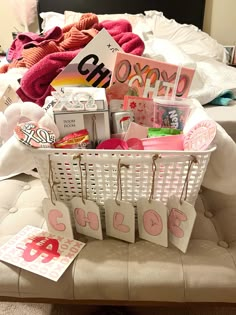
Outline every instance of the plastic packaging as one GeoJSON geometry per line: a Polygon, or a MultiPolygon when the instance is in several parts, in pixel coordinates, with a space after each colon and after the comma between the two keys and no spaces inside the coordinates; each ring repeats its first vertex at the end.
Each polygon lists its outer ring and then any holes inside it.
{"type": "Polygon", "coordinates": [[[67,135],[61,139],[54,143],[54,147],[57,148],[85,148],[89,143],[89,135],[87,130],[86,129],[82,129],[82,130],[75,132],[71,133],[67,135]]]}
{"type": "Polygon", "coordinates": [[[173,150],[182,151],[184,150],[183,143],[183,134],[179,134],[181,135],[173,135],[161,137],[152,138],[148,138],[142,139],[142,143],[144,148],[144,150],[173,150]]]}
{"type": "Polygon", "coordinates": [[[183,131],[187,118],[188,118],[192,108],[192,100],[187,98],[186,99],[178,98],[160,98],[158,97],[154,99],[155,104],[154,109],[154,123],[155,127],[164,128],[171,128],[178,129],[182,131],[183,131]]]}
{"type": "Polygon", "coordinates": [[[181,130],[177,129],[167,128],[148,128],[148,138],[158,137],[162,136],[173,135],[181,134],[181,130]]]}

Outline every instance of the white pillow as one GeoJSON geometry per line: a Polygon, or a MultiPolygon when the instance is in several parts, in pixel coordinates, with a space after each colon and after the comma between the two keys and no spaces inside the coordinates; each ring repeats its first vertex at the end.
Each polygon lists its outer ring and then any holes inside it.
{"type": "MultiPolygon", "coordinates": [[[[65,25],[68,25],[79,21],[79,20],[83,14],[84,13],[79,12],[69,11],[65,11],[64,13],[65,21],[65,25]]],[[[97,15],[99,22],[101,22],[105,20],[113,20],[122,19],[126,18],[123,16],[126,14],[100,14],[102,15],[97,15]]]]}
{"type": "MultiPolygon", "coordinates": [[[[139,13],[141,14],[134,14],[123,13],[119,14],[97,14],[97,15],[99,22],[103,22],[105,20],[113,20],[113,21],[121,19],[125,19],[129,21],[132,27],[132,32],[135,34],[139,35],[142,39],[144,41],[150,38],[150,35],[152,35],[152,31],[150,26],[152,18],[144,15],[145,14],[139,13]],[[147,21],[150,20],[150,22],[147,21]]],[[[65,11],[64,13],[65,21],[65,25],[68,25],[77,22],[81,17],[83,13],[79,12],[69,11],[65,11]]]]}
{"type": "Polygon", "coordinates": [[[167,39],[171,41],[180,47],[183,51],[189,55],[203,57],[212,58],[216,60],[225,62],[225,51],[223,46],[210,36],[206,33],[202,31],[194,25],[186,24],[181,24],[177,22],[173,19],[169,19],[164,16],[162,12],[151,10],[149,11],[145,11],[145,15],[150,18],[149,19],[150,26],[154,36],[160,38],[167,39]]]}
{"type": "Polygon", "coordinates": [[[65,22],[64,14],[59,13],[51,11],[49,12],[44,12],[40,13],[40,16],[42,19],[43,20],[41,26],[43,32],[45,32],[56,26],[63,27],[65,22]]]}

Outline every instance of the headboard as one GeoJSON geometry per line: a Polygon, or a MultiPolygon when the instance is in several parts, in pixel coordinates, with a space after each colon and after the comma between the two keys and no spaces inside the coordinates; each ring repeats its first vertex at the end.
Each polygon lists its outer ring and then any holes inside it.
{"type": "MultiPolygon", "coordinates": [[[[163,12],[164,16],[171,19],[175,19],[177,22],[182,23],[193,24],[202,29],[204,16],[205,4],[205,0],[197,0],[193,1],[185,0],[156,0],[132,1],[122,0],[118,1],[96,0],[58,0],[54,1],[44,0],[38,0],[38,13],[52,11],[62,13],[66,10],[80,12],[92,12],[98,14],[125,13],[129,13],[133,14],[138,13],[142,13],[147,10],[155,10],[163,12]]],[[[41,19],[39,16],[39,23],[41,26],[41,19]]]]}

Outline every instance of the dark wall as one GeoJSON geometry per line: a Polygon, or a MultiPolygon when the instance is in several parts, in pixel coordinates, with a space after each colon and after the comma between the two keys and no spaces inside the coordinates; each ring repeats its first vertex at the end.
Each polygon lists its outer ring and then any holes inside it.
{"type": "Polygon", "coordinates": [[[66,10],[81,12],[91,12],[99,14],[110,13],[142,13],[146,10],[153,10],[162,11],[167,18],[172,18],[181,23],[193,24],[202,29],[204,16],[205,0],[140,0],[132,1],[124,0],[120,1],[112,0],[56,0],[38,0],[38,12],[42,12],[53,11],[62,13],[66,10]]]}

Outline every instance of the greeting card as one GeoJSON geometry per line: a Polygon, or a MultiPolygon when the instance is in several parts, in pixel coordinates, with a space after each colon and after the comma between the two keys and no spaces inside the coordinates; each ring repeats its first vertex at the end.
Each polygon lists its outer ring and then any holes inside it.
{"type": "Polygon", "coordinates": [[[57,281],[69,266],[85,245],[86,244],[76,240],[63,237],[64,236],[54,235],[36,227],[28,225],[11,238],[10,240],[0,247],[0,260],[4,261],[11,264],[34,273],[52,280],[57,281]]]}
{"type": "Polygon", "coordinates": [[[124,98],[124,107],[123,105],[124,110],[132,111],[134,114],[134,119],[136,123],[142,126],[153,127],[154,125],[154,108],[155,104],[153,100],[149,98],[145,98],[136,96],[125,95],[124,98]]]}
{"type": "Polygon", "coordinates": [[[68,86],[84,86],[103,87],[105,88],[109,86],[111,77],[111,72],[113,69],[115,61],[117,51],[122,51],[122,49],[108,32],[106,29],[102,29],[78,54],[65,68],[51,83],[51,84],[55,89],[59,89],[68,86]]]}
{"type": "Polygon", "coordinates": [[[112,73],[111,85],[123,83],[122,84],[128,86],[128,95],[144,97],[150,98],[160,96],[171,96],[173,91],[176,90],[176,96],[183,97],[187,97],[195,71],[194,69],[183,67],[169,63],[148,58],[117,51],[114,69],[112,73]],[[174,90],[175,84],[177,88],[174,90]]]}

